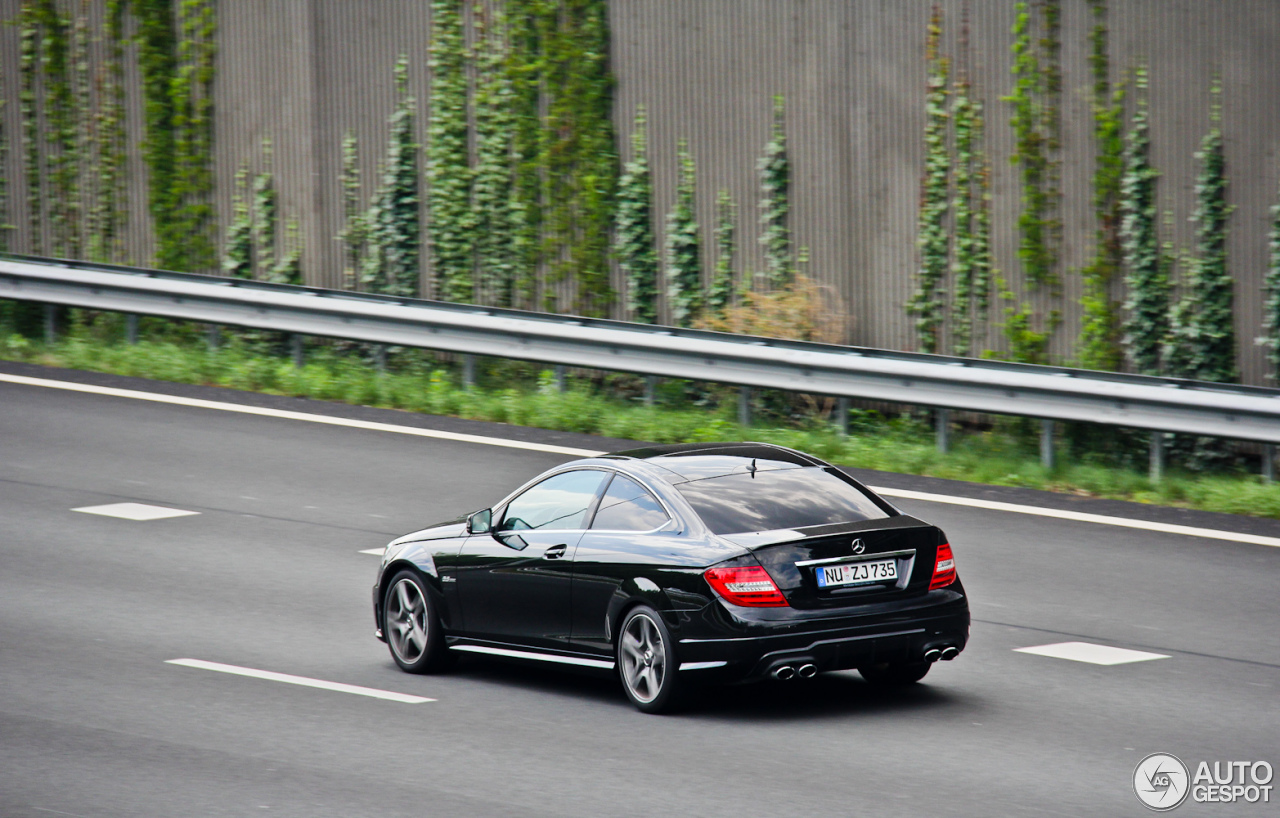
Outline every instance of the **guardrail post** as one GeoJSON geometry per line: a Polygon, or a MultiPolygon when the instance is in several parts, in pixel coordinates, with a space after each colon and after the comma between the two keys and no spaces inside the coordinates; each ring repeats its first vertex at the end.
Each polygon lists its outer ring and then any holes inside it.
{"type": "Polygon", "coordinates": [[[469,354],[462,355],[463,369],[463,385],[465,389],[470,390],[475,386],[475,359],[473,355],[469,354]]]}
{"type": "Polygon", "coordinates": [[[220,327],[215,324],[208,325],[206,333],[207,337],[207,344],[210,351],[215,351],[220,347],[221,337],[220,327]]]}
{"type": "Polygon", "coordinates": [[[291,342],[292,356],[294,367],[301,369],[305,364],[305,356],[303,344],[303,335],[295,333],[291,335],[290,342],[291,342]]]}
{"type": "Polygon", "coordinates": [[[849,433],[849,425],[850,399],[846,397],[841,397],[837,399],[836,410],[836,428],[839,435],[843,437],[847,437],[849,433]]]}
{"type": "Polygon", "coordinates": [[[1275,478],[1275,466],[1276,446],[1273,444],[1265,444],[1263,448],[1262,463],[1262,478],[1264,483],[1270,484],[1274,482],[1275,478]]]}
{"type": "Polygon", "coordinates": [[[739,387],[738,406],[738,421],[741,426],[745,427],[749,427],[751,423],[751,403],[752,391],[750,387],[744,386],[739,387]]]}
{"type": "Polygon", "coordinates": [[[1055,468],[1055,455],[1054,442],[1055,422],[1051,420],[1041,420],[1040,457],[1042,467],[1049,472],[1055,468]]]}
{"type": "Polygon", "coordinates": [[[939,408],[935,410],[935,425],[936,447],[940,453],[945,454],[949,451],[950,414],[948,408],[939,408]]]}
{"type": "Polygon", "coordinates": [[[1158,483],[1162,480],[1165,462],[1165,433],[1153,430],[1150,435],[1149,468],[1149,480],[1153,483],[1158,483]]]}
{"type": "Polygon", "coordinates": [[[374,355],[375,370],[379,373],[385,373],[387,366],[387,346],[384,344],[379,344],[375,346],[374,355]]]}
{"type": "Polygon", "coordinates": [[[645,377],[644,402],[644,406],[653,406],[656,401],[656,390],[658,381],[658,377],[654,375],[649,375],[645,377]]]}
{"type": "Polygon", "coordinates": [[[137,314],[129,313],[126,317],[126,334],[127,344],[134,345],[138,344],[139,330],[139,319],[137,314]]]}
{"type": "Polygon", "coordinates": [[[556,365],[554,369],[554,375],[558,391],[563,393],[567,391],[567,371],[565,365],[556,365]]]}
{"type": "Polygon", "coordinates": [[[44,331],[45,343],[52,346],[56,341],[57,332],[56,309],[55,304],[44,304],[44,331]]]}

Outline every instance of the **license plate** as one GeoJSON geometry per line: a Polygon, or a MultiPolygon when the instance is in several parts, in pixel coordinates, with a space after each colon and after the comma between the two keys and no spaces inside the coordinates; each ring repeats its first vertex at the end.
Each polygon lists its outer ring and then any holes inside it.
{"type": "Polygon", "coordinates": [[[896,559],[878,561],[869,561],[830,566],[818,567],[816,574],[819,587],[845,586],[894,580],[898,579],[896,559]]]}

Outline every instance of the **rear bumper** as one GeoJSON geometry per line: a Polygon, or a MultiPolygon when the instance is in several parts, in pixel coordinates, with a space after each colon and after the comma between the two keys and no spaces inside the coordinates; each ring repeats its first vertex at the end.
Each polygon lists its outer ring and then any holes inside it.
{"type": "MultiPolygon", "coordinates": [[[[817,671],[848,669],[879,662],[919,661],[928,650],[952,647],[961,652],[967,644],[970,621],[967,599],[958,586],[929,593],[894,611],[879,610],[873,614],[816,618],[808,622],[739,620],[745,635],[703,636],[686,633],[677,637],[682,677],[720,682],[749,681],[769,677],[777,667],[813,664],[817,671]]],[[[731,617],[736,612],[726,605],[731,617]]]]}

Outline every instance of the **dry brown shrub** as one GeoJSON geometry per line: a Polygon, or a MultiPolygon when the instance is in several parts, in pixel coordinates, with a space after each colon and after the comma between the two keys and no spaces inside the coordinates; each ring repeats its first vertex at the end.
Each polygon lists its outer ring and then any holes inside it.
{"type": "Polygon", "coordinates": [[[842,344],[847,337],[847,321],[834,290],[800,274],[783,289],[767,292],[747,291],[738,304],[726,308],[723,317],[713,316],[699,322],[703,328],[719,331],[775,338],[842,344]]]}
{"type": "MultiPolygon", "coordinates": [[[[712,316],[700,322],[699,327],[719,331],[775,338],[841,344],[848,338],[848,320],[833,289],[798,273],[794,280],[783,289],[766,292],[747,291],[738,304],[726,308],[724,317],[712,316]]],[[[792,393],[785,401],[790,407],[790,413],[795,416],[829,418],[836,401],[831,397],[792,393]]]]}

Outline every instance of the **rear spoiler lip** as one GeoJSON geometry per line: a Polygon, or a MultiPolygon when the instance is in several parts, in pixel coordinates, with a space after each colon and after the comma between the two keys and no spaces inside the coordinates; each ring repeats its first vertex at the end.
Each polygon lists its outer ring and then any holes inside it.
{"type": "Polygon", "coordinates": [[[722,539],[751,551],[769,546],[818,538],[865,532],[921,528],[937,528],[931,524],[904,514],[892,518],[807,527],[800,529],[780,529],[768,531],[738,533],[718,536],[722,539]]]}

